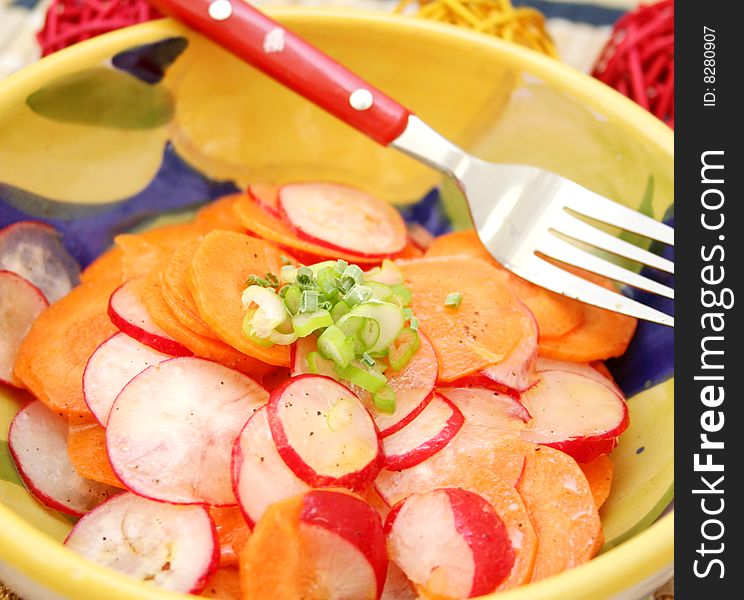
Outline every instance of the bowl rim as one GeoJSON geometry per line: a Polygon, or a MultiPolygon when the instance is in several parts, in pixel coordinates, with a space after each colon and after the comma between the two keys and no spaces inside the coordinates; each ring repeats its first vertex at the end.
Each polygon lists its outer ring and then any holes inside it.
{"type": "MultiPolygon", "coordinates": [[[[673,165],[673,132],[663,123],[627,98],[600,82],[564,64],[535,52],[495,38],[457,27],[416,18],[364,10],[323,7],[277,7],[266,10],[275,18],[294,24],[335,24],[361,26],[373,25],[392,33],[416,33],[420,35],[447,36],[464,47],[476,45],[490,48],[509,64],[526,70],[557,89],[563,90],[590,106],[611,114],[637,139],[658,149],[660,155],[673,165]]],[[[109,600],[179,600],[190,596],[155,588],[83,559],[0,503],[0,559],[18,572],[63,596],[83,600],[94,600],[104,593],[109,600]]],[[[545,580],[494,595],[481,597],[503,600],[549,600],[566,597],[578,600],[626,597],[626,592],[640,594],[660,577],[671,574],[674,539],[674,515],[672,511],[648,528],[585,564],[545,580]]],[[[112,48],[136,46],[174,35],[195,35],[179,23],[164,19],[131,27],[100,36],[58,52],[24,69],[0,82],[0,112],[22,101],[43,82],[57,78],[62,73],[75,71],[76,58],[93,56],[110,57],[112,48]]]]}

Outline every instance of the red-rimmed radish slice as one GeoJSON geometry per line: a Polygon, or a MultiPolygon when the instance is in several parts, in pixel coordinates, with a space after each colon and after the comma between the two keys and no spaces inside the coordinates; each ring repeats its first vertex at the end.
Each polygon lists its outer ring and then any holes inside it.
{"type": "Polygon", "coordinates": [[[11,424],[8,439],[9,448],[20,475],[28,488],[38,500],[50,508],[76,516],[84,514],[120,490],[111,486],[88,480],[78,475],[68,457],[67,448],[68,423],[66,419],[53,413],[39,401],[32,401],[17,413],[11,424]]]}
{"type": "Polygon", "coordinates": [[[360,400],[346,387],[330,378],[314,375],[303,375],[292,379],[272,393],[268,406],[269,425],[279,453],[285,462],[300,478],[313,487],[335,486],[346,487],[353,490],[361,490],[374,480],[380,470],[381,456],[381,438],[372,418],[360,400]]]}
{"type": "Polygon", "coordinates": [[[407,230],[401,215],[389,204],[357,189],[338,184],[318,182],[283,185],[279,191],[279,209],[285,220],[292,225],[299,236],[323,246],[368,257],[386,257],[401,251],[407,243],[407,230]]]}
{"type": "Polygon", "coordinates": [[[577,363],[541,357],[537,359],[537,367],[538,375],[546,371],[565,371],[575,373],[587,377],[610,387],[615,390],[624,397],[623,393],[614,381],[608,377],[601,371],[590,364],[586,363],[577,363]]]}
{"type": "Polygon", "coordinates": [[[491,434],[504,432],[517,433],[524,428],[531,417],[529,412],[524,405],[511,396],[486,388],[470,387],[466,388],[444,388],[437,390],[459,408],[465,418],[464,434],[481,439],[487,439],[491,434]]]}
{"type": "Polygon", "coordinates": [[[42,292],[34,285],[22,277],[9,271],[0,271],[0,382],[14,385],[12,373],[17,354],[21,343],[39,314],[49,305],[42,292]]]}
{"type": "Polygon", "coordinates": [[[380,597],[386,580],[388,561],[385,536],[379,514],[364,501],[352,495],[332,490],[313,490],[304,495],[299,529],[307,544],[309,560],[314,564],[315,576],[314,588],[319,597],[329,600],[366,599],[374,600],[380,597]]]}
{"type": "Polygon", "coordinates": [[[468,598],[494,592],[511,570],[516,556],[504,524],[491,505],[478,494],[457,488],[445,488],[410,496],[391,511],[385,525],[391,557],[427,597],[446,598],[468,598]]]}
{"type": "Polygon", "coordinates": [[[390,436],[406,426],[423,411],[431,399],[436,382],[438,370],[437,358],[432,345],[427,337],[419,332],[420,347],[405,368],[398,372],[389,369],[386,373],[388,384],[396,393],[396,408],[394,413],[390,414],[375,410],[368,393],[360,397],[366,400],[378,427],[383,437],[390,436]]]}
{"type": "Polygon", "coordinates": [[[53,227],[39,222],[26,221],[10,225],[0,231],[0,270],[6,270],[16,273],[34,284],[45,296],[49,303],[56,302],[79,283],[80,267],[61,243],[59,234],[53,227]]]}
{"type": "Polygon", "coordinates": [[[215,527],[204,506],[180,506],[148,500],[129,493],[121,493],[82,518],[74,527],[65,542],[68,547],[87,559],[139,580],[151,582],[158,587],[177,592],[198,593],[217,568],[219,557],[219,549],[215,527]]]}
{"type": "Polygon", "coordinates": [[[521,397],[533,418],[530,424],[520,433],[525,440],[553,447],[570,455],[578,462],[590,462],[600,455],[609,453],[617,444],[617,438],[627,429],[629,422],[628,412],[626,403],[613,387],[589,377],[568,371],[546,371],[541,374],[541,381],[521,397]]]}
{"type": "Polygon", "coordinates": [[[108,308],[109,318],[121,331],[140,342],[161,352],[174,356],[191,356],[193,353],[166,333],[155,324],[141,299],[141,287],[144,283],[144,278],[136,278],[128,281],[114,291],[110,298],[108,308]]]}
{"type": "Polygon", "coordinates": [[[435,393],[433,398],[419,415],[403,428],[383,439],[383,446],[385,457],[385,468],[392,470],[401,470],[413,467],[440,451],[448,444],[461,428],[464,422],[464,417],[457,407],[444,397],[435,393]]]}
{"type": "Polygon", "coordinates": [[[266,403],[269,395],[260,385],[246,375],[213,362],[193,357],[182,357],[168,360],[145,369],[124,387],[112,407],[106,430],[107,449],[114,472],[131,491],[148,498],[181,504],[204,503],[212,505],[231,505],[236,503],[231,483],[230,460],[232,446],[240,431],[253,413],[266,403]]]}
{"type": "Polygon", "coordinates": [[[524,392],[534,385],[539,379],[536,369],[536,364],[538,348],[538,329],[537,322],[531,312],[525,307],[525,312],[529,313],[532,327],[528,334],[524,336],[518,344],[504,360],[496,365],[483,369],[482,374],[496,383],[518,392],[524,392]]]}
{"type": "Polygon", "coordinates": [[[249,197],[270,215],[276,218],[280,218],[279,203],[279,186],[268,184],[250,184],[247,189],[249,197]]]}
{"type": "Polygon", "coordinates": [[[86,404],[101,426],[106,426],[111,408],[117,396],[128,382],[147,367],[157,364],[171,357],[139,342],[119,331],[100,345],[88,360],[83,375],[83,392],[86,404]]]}
{"type": "Polygon", "coordinates": [[[231,470],[234,492],[244,516],[251,527],[259,520],[268,506],[278,501],[298,495],[311,489],[306,483],[297,477],[285,463],[277,451],[269,426],[266,407],[262,407],[249,419],[236,441],[233,449],[231,470]]]}

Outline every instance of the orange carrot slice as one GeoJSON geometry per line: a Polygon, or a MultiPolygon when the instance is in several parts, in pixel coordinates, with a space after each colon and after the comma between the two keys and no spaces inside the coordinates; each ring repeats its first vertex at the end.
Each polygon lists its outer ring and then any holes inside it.
{"type": "Polygon", "coordinates": [[[234,506],[226,507],[210,507],[209,511],[216,527],[220,552],[220,566],[237,566],[238,558],[250,535],[250,530],[239,508],[234,506]]]}
{"type": "Polygon", "coordinates": [[[70,421],[68,432],[68,454],[75,469],[82,477],[121,488],[125,487],[113,471],[109,461],[106,446],[105,429],[92,419],[81,419],[73,417],[70,421]]]}
{"type": "Polygon", "coordinates": [[[286,248],[291,252],[296,255],[295,251],[305,254],[312,255],[313,259],[307,262],[309,264],[330,258],[335,259],[339,258],[355,264],[375,264],[380,262],[379,258],[364,257],[339,251],[298,238],[289,226],[279,219],[272,216],[246,195],[242,195],[237,197],[234,207],[240,221],[248,231],[259,237],[275,243],[286,248]]]}
{"type": "Polygon", "coordinates": [[[505,270],[488,252],[480,241],[475,231],[467,230],[443,235],[436,238],[426,252],[426,256],[448,256],[463,253],[478,257],[486,260],[498,268],[508,273],[508,284],[520,300],[526,304],[537,320],[541,337],[558,337],[566,334],[580,325],[583,320],[583,304],[535,285],[505,270]]]}
{"type": "Polygon", "coordinates": [[[544,446],[537,446],[533,452],[527,454],[524,471],[517,487],[538,537],[538,548],[531,580],[535,582],[586,562],[595,555],[602,543],[602,527],[592,493],[586,478],[576,462],[569,456],[557,450],[544,446]]]}
{"type": "Polygon", "coordinates": [[[174,315],[165,301],[162,294],[160,275],[159,271],[153,271],[144,280],[142,286],[142,300],[154,322],[165,332],[192,351],[197,356],[218,362],[252,376],[258,378],[274,370],[274,367],[239,352],[223,342],[201,336],[184,326],[174,315]]]}
{"type": "Polygon", "coordinates": [[[588,481],[596,506],[599,509],[609,496],[611,489],[614,471],[614,465],[608,455],[601,455],[589,463],[580,463],[579,465],[588,481]]]}
{"type": "Polygon", "coordinates": [[[102,254],[86,267],[80,274],[80,279],[82,283],[94,282],[100,280],[110,279],[120,283],[124,283],[123,268],[123,251],[116,246],[111,248],[102,254]]]}
{"type": "Polygon", "coordinates": [[[279,274],[282,264],[282,253],[274,246],[264,241],[240,233],[216,230],[206,235],[193,257],[190,283],[189,287],[199,312],[207,325],[226,343],[243,353],[268,363],[280,366],[288,366],[290,362],[289,348],[285,346],[262,347],[250,342],[243,332],[242,323],[245,313],[242,304],[242,293],[251,274],[265,277],[267,273],[279,274]]]}
{"type": "Polygon", "coordinates": [[[206,205],[197,212],[193,223],[198,226],[205,226],[211,229],[219,229],[245,232],[245,227],[242,226],[234,210],[235,196],[227,196],[211,202],[206,205]]]}
{"type": "Polygon", "coordinates": [[[200,595],[203,597],[219,600],[241,600],[240,574],[238,568],[234,566],[220,566],[207,582],[200,595]]]}
{"type": "Polygon", "coordinates": [[[464,255],[398,261],[406,283],[413,294],[411,306],[415,315],[420,319],[421,327],[433,344],[439,361],[439,380],[449,382],[502,362],[533,326],[531,316],[506,285],[506,275],[483,260],[464,255]],[[462,302],[458,308],[445,307],[445,300],[452,291],[462,293],[462,302]]]}
{"type": "Polygon", "coordinates": [[[300,533],[300,517],[303,507],[303,496],[288,499],[271,505],[260,519],[240,556],[240,568],[242,595],[243,600],[264,600],[269,597],[275,600],[294,600],[301,598],[308,600],[321,600],[307,594],[312,587],[314,576],[311,565],[307,559],[308,551],[307,545],[300,533]],[[282,557],[278,560],[269,560],[268,557],[282,557]]]}
{"type": "Polygon", "coordinates": [[[14,369],[14,376],[18,380],[53,411],[63,415],[92,416],[83,399],[82,374],[88,359],[96,348],[116,331],[107,314],[108,298],[119,283],[111,279],[93,280],[76,288],[66,296],[43,311],[34,323],[19,349],[14,369]]]}
{"type": "Polygon", "coordinates": [[[162,271],[162,279],[163,283],[162,290],[163,296],[176,317],[187,327],[202,336],[214,339],[219,339],[203,320],[200,316],[187,282],[193,258],[202,240],[201,236],[187,242],[176,249],[167,264],[162,271]]]}

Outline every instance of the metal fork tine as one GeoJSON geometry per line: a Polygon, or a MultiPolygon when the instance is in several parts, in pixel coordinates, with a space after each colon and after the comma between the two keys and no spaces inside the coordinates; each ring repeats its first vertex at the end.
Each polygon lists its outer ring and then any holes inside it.
{"type": "Polygon", "coordinates": [[[674,274],[674,263],[667,259],[607,233],[586,223],[564,211],[560,213],[557,220],[550,225],[555,230],[571,238],[622,257],[647,265],[668,273],[674,274]]]}
{"type": "Polygon", "coordinates": [[[548,233],[537,242],[535,250],[552,258],[605,277],[672,299],[674,298],[674,290],[669,287],[614,264],[606,260],[591,254],[565,241],[558,238],[553,234],[548,233]]]}
{"type": "Polygon", "coordinates": [[[669,326],[674,326],[674,317],[588,281],[547,262],[537,256],[533,255],[516,265],[511,265],[510,269],[521,277],[535,284],[571,298],[602,308],[669,326]]]}
{"type": "Polygon", "coordinates": [[[615,226],[664,243],[670,245],[674,245],[674,228],[613,201],[571,182],[566,181],[570,189],[562,189],[567,207],[583,215],[607,224],[615,226]]]}

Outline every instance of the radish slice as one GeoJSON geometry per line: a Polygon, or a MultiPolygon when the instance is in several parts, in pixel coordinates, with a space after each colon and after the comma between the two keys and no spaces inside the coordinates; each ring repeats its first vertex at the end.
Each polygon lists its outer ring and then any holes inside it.
{"type": "Polygon", "coordinates": [[[396,395],[396,409],[392,415],[375,410],[370,394],[363,390],[358,392],[359,397],[366,402],[383,437],[389,436],[405,427],[420,414],[431,400],[438,373],[438,363],[434,349],[428,338],[419,331],[420,347],[407,366],[398,372],[387,369],[388,384],[394,391],[396,395]]]}
{"type": "Polygon", "coordinates": [[[48,305],[46,298],[38,288],[28,281],[17,274],[7,271],[0,271],[0,383],[6,383],[13,386],[12,373],[18,350],[23,340],[38,316],[48,305]]]}
{"type": "Polygon", "coordinates": [[[514,563],[515,555],[505,525],[490,504],[478,494],[457,488],[445,488],[411,496],[395,507],[388,517],[385,528],[387,532],[391,557],[427,597],[467,598],[492,593],[509,573],[514,563]]]}
{"type": "Polygon", "coordinates": [[[392,561],[389,561],[387,577],[381,600],[417,600],[418,596],[412,584],[397,564],[392,561]]]}
{"type": "Polygon", "coordinates": [[[503,361],[498,364],[483,370],[482,374],[496,383],[518,392],[523,392],[532,387],[539,379],[536,369],[536,365],[538,346],[538,330],[537,321],[529,310],[525,306],[525,312],[529,317],[531,328],[529,334],[523,337],[520,342],[503,361]]]}
{"type": "Polygon", "coordinates": [[[490,389],[472,387],[474,388],[443,388],[438,391],[452,402],[461,411],[465,418],[464,435],[486,439],[492,434],[505,432],[516,433],[523,429],[532,416],[524,405],[510,396],[490,389]]]}
{"type": "Polygon", "coordinates": [[[266,407],[262,407],[249,419],[236,441],[233,449],[231,470],[234,492],[244,516],[249,525],[253,527],[263,514],[269,505],[286,498],[298,495],[310,489],[308,485],[296,476],[292,470],[286,465],[276,449],[269,425],[266,407]]]}
{"type": "Polygon", "coordinates": [[[87,362],[83,375],[83,391],[86,404],[101,426],[106,426],[111,408],[117,396],[128,382],[147,367],[157,364],[171,357],[138,342],[120,331],[105,341],[96,349],[87,362]]]}
{"type": "Polygon", "coordinates": [[[13,224],[0,231],[0,270],[6,270],[16,273],[36,286],[45,296],[49,303],[55,302],[64,296],[79,283],[80,267],[61,243],[59,233],[51,226],[39,222],[27,221],[13,224]]]}
{"type": "Polygon", "coordinates": [[[333,183],[300,183],[281,186],[279,193],[279,209],[285,220],[293,226],[298,236],[326,247],[367,257],[383,257],[392,255],[402,250],[407,242],[407,230],[401,215],[391,205],[357,189],[333,183]]]}
{"type": "Polygon", "coordinates": [[[539,375],[546,371],[565,371],[575,373],[590,378],[611,388],[621,395],[624,399],[624,394],[613,380],[604,375],[601,371],[586,363],[575,363],[571,362],[539,357],[537,361],[537,370],[539,375]]]}
{"type": "Polygon", "coordinates": [[[106,431],[107,449],[114,472],[131,491],[152,499],[182,504],[205,503],[213,505],[234,505],[236,501],[231,485],[230,460],[232,446],[240,431],[251,415],[268,401],[268,393],[251,378],[219,364],[193,357],[171,359],[146,369],[126,385],[117,398],[111,410],[106,431]]]}
{"type": "Polygon", "coordinates": [[[400,470],[412,467],[432,456],[444,448],[461,428],[464,422],[464,417],[457,407],[441,395],[436,394],[426,407],[411,423],[384,439],[383,444],[385,456],[385,467],[392,470],[400,470]]]}
{"type": "Polygon", "coordinates": [[[300,530],[308,549],[308,557],[314,566],[315,574],[314,586],[318,597],[330,600],[367,599],[373,600],[381,597],[387,573],[388,561],[385,535],[379,515],[371,506],[353,495],[331,490],[313,490],[304,495],[300,521],[300,530]]]}
{"type": "Polygon", "coordinates": [[[111,486],[88,480],[78,475],[68,457],[67,448],[68,420],[53,413],[39,401],[32,401],[17,413],[10,426],[8,443],[11,454],[21,476],[27,487],[38,500],[52,509],[76,516],[81,516],[120,490],[111,486]]]}
{"type": "Polygon", "coordinates": [[[279,203],[279,187],[271,184],[250,184],[247,190],[249,197],[255,202],[264,210],[273,217],[280,218],[279,203]]]}
{"type": "Polygon", "coordinates": [[[74,527],[65,542],[67,546],[87,559],[142,581],[147,581],[167,590],[188,593],[199,593],[217,568],[219,557],[219,548],[215,526],[204,506],[179,506],[148,500],[129,493],[121,493],[82,518],[74,527]]]}
{"type": "Polygon", "coordinates": [[[314,375],[304,375],[294,378],[272,393],[268,406],[269,423],[279,454],[294,473],[312,487],[319,487],[335,485],[355,490],[361,490],[374,480],[380,469],[381,457],[381,438],[372,418],[358,398],[346,387],[330,378],[314,375]]]}
{"type": "Polygon", "coordinates": [[[627,406],[622,397],[611,387],[594,379],[569,371],[547,371],[542,373],[541,382],[522,396],[523,401],[533,417],[529,426],[521,432],[523,439],[555,448],[569,454],[578,462],[590,462],[600,455],[609,453],[617,444],[617,438],[627,429],[629,422],[627,406]]]}
{"type": "Polygon", "coordinates": [[[191,356],[193,353],[162,330],[154,323],[141,299],[140,288],[143,282],[143,278],[136,278],[126,282],[113,293],[109,301],[108,310],[109,318],[121,331],[140,342],[160,352],[174,356],[191,356]]]}

